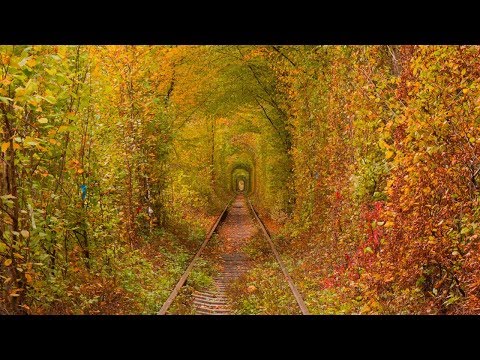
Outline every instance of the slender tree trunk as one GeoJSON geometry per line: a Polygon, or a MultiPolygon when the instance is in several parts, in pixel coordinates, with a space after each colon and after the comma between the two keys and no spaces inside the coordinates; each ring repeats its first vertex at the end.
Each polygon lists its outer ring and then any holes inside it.
{"type": "Polygon", "coordinates": [[[215,180],[216,182],[215,173],[215,124],[215,118],[212,118],[211,134],[212,138],[211,147],[211,180],[212,188],[215,188],[215,180]]]}
{"type": "MultiPolygon", "coordinates": [[[[20,208],[17,181],[17,176],[16,151],[13,146],[13,140],[15,136],[13,115],[13,109],[11,104],[7,106],[3,104],[4,124],[4,134],[6,135],[3,140],[9,144],[8,148],[5,152],[5,186],[3,187],[5,191],[5,195],[11,195],[13,204],[12,209],[8,212],[11,222],[11,241],[9,245],[10,251],[10,258],[12,262],[9,267],[10,287],[24,289],[24,282],[17,268],[17,259],[14,255],[15,251],[14,247],[18,244],[19,239],[18,234],[20,230],[19,225],[19,218],[20,208]]],[[[18,306],[23,302],[24,296],[24,290],[16,296],[11,296],[7,294],[9,312],[14,313],[18,312],[18,306]]]]}

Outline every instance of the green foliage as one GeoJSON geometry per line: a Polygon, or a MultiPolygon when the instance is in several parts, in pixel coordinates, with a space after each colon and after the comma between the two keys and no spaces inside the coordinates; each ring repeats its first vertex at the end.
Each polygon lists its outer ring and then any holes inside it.
{"type": "MultiPolygon", "coordinates": [[[[480,273],[478,263],[478,183],[480,148],[478,46],[4,46],[0,46],[0,230],[0,313],[76,313],[155,312],[203,239],[215,217],[235,191],[238,179],[245,180],[247,193],[257,207],[276,225],[282,225],[283,250],[314,312],[325,313],[473,313],[479,306],[480,273]]],[[[275,270],[262,247],[246,249],[259,263],[246,278],[250,292],[238,285],[238,310],[245,313],[288,312],[293,309],[281,286],[281,277],[265,275],[275,270]]],[[[187,298],[193,287],[209,287],[213,271],[207,260],[194,271],[178,306],[181,311],[191,313],[187,298]]]]}
{"type": "Polygon", "coordinates": [[[234,310],[235,314],[251,315],[260,314],[299,314],[299,308],[285,281],[277,262],[271,260],[264,262],[250,270],[244,275],[237,280],[229,291],[230,296],[234,301],[234,310]]]}

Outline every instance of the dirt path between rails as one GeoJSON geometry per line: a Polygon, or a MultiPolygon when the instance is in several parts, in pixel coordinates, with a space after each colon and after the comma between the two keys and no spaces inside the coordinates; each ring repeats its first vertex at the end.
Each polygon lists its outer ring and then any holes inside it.
{"type": "Polygon", "coordinates": [[[244,314],[301,314],[300,310],[278,263],[254,216],[251,212],[247,199],[243,194],[238,194],[230,206],[224,220],[219,227],[199,258],[181,292],[172,305],[171,314],[223,315],[244,314]]]}
{"type": "Polygon", "coordinates": [[[232,310],[228,301],[227,292],[228,286],[248,270],[252,259],[241,250],[260,232],[251,214],[244,195],[238,195],[232,204],[224,221],[217,231],[220,239],[219,246],[215,249],[213,254],[218,267],[218,273],[214,278],[213,286],[207,289],[198,290],[193,293],[195,312],[197,314],[231,314],[232,310]]]}

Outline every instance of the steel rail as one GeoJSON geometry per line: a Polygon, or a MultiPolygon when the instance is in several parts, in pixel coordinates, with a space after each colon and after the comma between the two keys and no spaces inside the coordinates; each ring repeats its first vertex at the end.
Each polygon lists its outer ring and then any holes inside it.
{"type": "Polygon", "coordinates": [[[233,199],[228,202],[226,206],[210,230],[201,246],[197,252],[187,268],[179,280],[169,296],[157,314],[158,315],[165,315],[168,309],[169,308],[187,279],[194,265],[195,261],[200,255],[206,246],[208,242],[212,236],[233,200],[233,199]]]}
{"type": "Polygon", "coordinates": [[[292,279],[288,273],[284,264],[281,259],[279,254],[275,248],[274,244],[267,230],[262,222],[258,216],[250,200],[251,199],[247,199],[251,209],[263,232],[270,245],[273,252],[277,260],[296,301],[300,308],[303,315],[309,315],[310,313],[301,295],[295,285],[292,279]]]}

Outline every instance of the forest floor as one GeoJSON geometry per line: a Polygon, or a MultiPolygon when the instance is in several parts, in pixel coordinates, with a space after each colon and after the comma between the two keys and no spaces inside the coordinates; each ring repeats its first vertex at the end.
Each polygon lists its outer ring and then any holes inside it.
{"type": "Polygon", "coordinates": [[[184,314],[298,314],[299,310],[277,263],[266,239],[262,236],[256,223],[249,209],[245,196],[238,195],[228,211],[226,218],[205,250],[201,260],[192,273],[194,278],[198,279],[201,273],[209,279],[201,284],[197,279],[196,284],[185,286],[181,294],[174,303],[169,313],[184,314]]]}
{"type": "MultiPolygon", "coordinates": [[[[332,288],[326,289],[321,285],[325,280],[325,272],[328,267],[329,262],[326,260],[330,255],[328,250],[320,247],[313,240],[316,235],[314,231],[300,238],[295,239],[285,234],[284,224],[271,217],[267,209],[257,209],[260,217],[272,238],[272,240],[293,281],[303,298],[308,309],[311,314],[358,314],[362,313],[362,307],[365,305],[350,294],[344,294],[343,289],[332,288]]],[[[282,282],[272,282],[270,291],[275,293],[282,282]]],[[[265,273],[259,272],[253,280],[257,282],[266,280],[261,277],[265,273]]],[[[266,302],[269,309],[276,308],[277,313],[282,314],[281,309],[277,306],[273,307],[272,303],[266,302]]],[[[293,308],[298,307],[295,302],[293,308]]]]}

